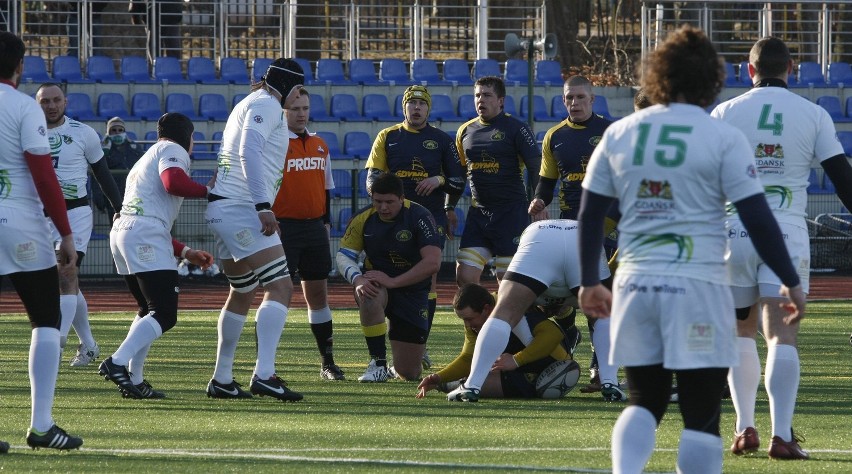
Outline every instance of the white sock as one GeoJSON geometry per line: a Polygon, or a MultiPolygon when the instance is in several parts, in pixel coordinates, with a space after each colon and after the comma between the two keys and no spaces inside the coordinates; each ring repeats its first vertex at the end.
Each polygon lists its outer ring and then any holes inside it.
{"type": "MultiPolygon", "coordinates": [[[[151,345],[149,344],[144,346],[133,355],[127,365],[127,368],[130,375],[131,382],[135,385],[141,384],[144,379],[144,363],[151,345]]],[[[141,322],[142,318],[137,315],[132,324],[130,330],[131,330],[141,322]]]]}
{"type": "Polygon", "coordinates": [[[162,330],[158,322],[153,318],[152,314],[148,314],[137,321],[132,325],[125,339],[116,351],[112,355],[113,362],[118,365],[127,366],[132,358],[144,347],[149,346],[162,335],[162,330]]]}
{"type": "Polygon", "coordinates": [[[728,382],[731,393],[731,397],[737,416],[735,429],[737,434],[741,434],[747,427],[755,427],[755,403],[757,391],[761,377],[761,368],[755,339],[751,337],[738,337],[737,342],[739,353],[739,365],[731,368],[728,375],[728,382]]]}
{"type": "Polygon", "coordinates": [[[723,445],[720,437],[705,432],[683,429],[681,436],[678,450],[677,467],[677,473],[717,474],[722,472],[723,445]]]}
{"type": "Polygon", "coordinates": [[[277,302],[268,300],[261,303],[256,313],[257,357],[254,373],[259,379],[269,379],[275,372],[275,362],[277,350],[281,334],[285,325],[288,312],[287,306],[277,302]]]}
{"type": "Polygon", "coordinates": [[[617,419],[612,432],[612,465],[614,474],[637,473],[642,473],[654,449],[657,424],[653,414],[643,407],[633,405],[624,409],[617,419]]]}
{"type": "Polygon", "coordinates": [[[229,384],[234,379],[233,374],[233,367],[236,349],[246,320],[246,315],[241,315],[222,309],[218,322],[218,341],[216,365],[214,370],[213,379],[224,384],[229,384]]]}
{"type": "Polygon", "coordinates": [[[332,320],[332,313],[328,305],[324,308],[317,310],[308,309],[308,320],[310,324],[319,324],[328,322],[332,320]]]}
{"type": "Polygon", "coordinates": [[[90,326],[87,301],[83,295],[79,290],[76,296],[76,310],[72,325],[81,343],[88,348],[93,348],[96,344],[90,326]]]}
{"type": "Polygon", "coordinates": [[[32,330],[31,335],[28,370],[31,389],[31,427],[38,431],[45,432],[53,426],[52,412],[60,354],[59,341],[60,337],[59,331],[53,328],[37,327],[32,330]]]}
{"type": "Polygon", "coordinates": [[[67,343],[67,338],[75,316],[77,301],[76,303],[77,295],[60,295],[60,310],[61,314],[60,331],[60,349],[64,349],[67,343]]]}
{"type": "Polygon", "coordinates": [[[511,326],[506,322],[491,315],[483,325],[477,337],[473,357],[470,374],[464,384],[467,388],[481,389],[482,386],[497,358],[502,354],[505,349],[509,339],[511,331],[511,326]]]}
{"type": "Polygon", "coordinates": [[[611,344],[610,339],[610,318],[604,319],[597,319],[592,332],[592,342],[597,356],[599,376],[601,383],[611,383],[618,386],[618,366],[614,366],[609,363],[609,356],[611,344]]]}
{"type": "Polygon", "coordinates": [[[773,434],[788,442],[792,440],[792,422],[800,379],[800,363],[796,346],[769,343],[768,348],[765,378],[765,387],[768,393],[773,434]]]}
{"type": "Polygon", "coordinates": [[[512,332],[526,347],[530,344],[533,338],[533,336],[530,329],[525,316],[522,316],[521,320],[512,328],[512,332]]]}

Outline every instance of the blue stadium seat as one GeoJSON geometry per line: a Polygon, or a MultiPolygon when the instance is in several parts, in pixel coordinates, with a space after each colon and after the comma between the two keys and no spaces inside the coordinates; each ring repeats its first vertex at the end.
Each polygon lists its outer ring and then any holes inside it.
{"type": "Polygon", "coordinates": [[[199,142],[205,141],[205,137],[203,133],[195,130],[192,135],[194,142],[192,150],[190,154],[191,159],[198,160],[212,160],[216,159],[216,155],[212,153],[209,144],[199,142]]]}
{"type": "Polygon", "coordinates": [[[207,185],[214,175],[214,171],[206,169],[200,169],[196,170],[192,170],[190,174],[191,179],[197,183],[203,185],[207,185]]]}
{"type": "Polygon", "coordinates": [[[78,83],[90,83],[91,81],[83,77],[81,66],[77,57],[75,56],[55,56],[52,61],[52,70],[53,80],[57,82],[78,83]]]}
{"type": "Polygon", "coordinates": [[[211,152],[218,157],[218,154],[220,150],[223,136],[223,131],[215,131],[210,139],[214,142],[211,145],[211,152]]]}
{"type": "Polygon", "coordinates": [[[252,67],[251,76],[252,82],[260,82],[261,78],[266,72],[269,66],[274,60],[270,58],[255,58],[252,62],[252,67]]]}
{"type": "Polygon", "coordinates": [[[249,84],[250,82],[246,61],[240,58],[228,57],[223,57],[220,61],[220,75],[222,80],[232,84],[243,85],[249,84]]]}
{"type": "Polygon", "coordinates": [[[725,64],[725,73],[726,71],[725,85],[729,87],[735,87],[741,85],[736,73],[734,66],[734,64],[726,61],[725,64]]]}
{"type": "Polygon", "coordinates": [[[352,83],[345,77],[342,61],[336,59],[324,58],[317,61],[316,80],[318,84],[341,85],[348,85],[352,83]]]}
{"type": "Polygon", "coordinates": [[[402,101],[402,95],[398,94],[395,98],[394,103],[394,110],[393,112],[395,117],[399,120],[404,119],[404,113],[402,101]]]}
{"type": "Polygon", "coordinates": [[[852,157],[852,131],[838,131],[837,136],[843,148],[845,153],[848,157],[852,157]]]}
{"type": "Polygon", "coordinates": [[[367,189],[366,183],[367,173],[368,173],[367,169],[361,169],[358,173],[357,183],[358,189],[358,195],[363,198],[368,198],[369,196],[367,189]]]}
{"type": "Polygon", "coordinates": [[[606,97],[602,95],[596,95],[592,104],[593,113],[600,115],[607,119],[614,120],[614,117],[610,113],[608,107],[608,103],[606,97]]]}
{"type": "Polygon", "coordinates": [[[121,59],[120,67],[121,77],[123,82],[146,83],[152,83],[156,82],[150,75],[150,74],[146,57],[136,56],[126,56],[121,59]]]}
{"type": "Polygon", "coordinates": [[[850,122],[852,119],[844,115],[841,103],[838,97],[829,95],[825,96],[821,96],[816,99],[816,104],[824,108],[829,114],[834,122],[850,122]]]}
{"type": "Polygon", "coordinates": [[[373,142],[370,137],[366,132],[360,131],[350,131],[345,134],[344,139],[344,154],[351,156],[358,159],[365,160],[369,157],[373,142]]]}
{"type": "Polygon", "coordinates": [[[458,115],[464,120],[468,120],[477,117],[478,115],[475,105],[474,96],[471,94],[464,94],[458,97],[458,115]]]}
{"type": "Polygon", "coordinates": [[[24,58],[24,65],[21,82],[43,83],[52,81],[49,75],[48,75],[46,63],[41,56],[26,55],[24,58]]]}
{"type": "Polygon", "coordinates": [[[536,141],[540,150],[542,147],[544,138],[547,132],[546,130],[541,130],[537,132],[536,133],[536,141]]]}
{"type": "Polygon", "coordinates": [[[331,236],[336,237],[340,237],[344,234],[348,224],[352,217],[352,208],[347,206],[340,209],[338,213],[337,220],[332,227],[331,232],[331,236]]]}
{"type": "Polygon", "coordinates": [[[330,103],[330,115],[344,121],[356,122],[359,121],[372,121],[372,119],[362,116],[358,108],[354,94],[337,93],[332,96],[330,103]]]}
{"type": "Polygon", "coordinates": [[[248,94],[242,93],[238,93],[233,96],[231,104],[231,109],[232,109],[240,102],[247,97],[248,94]]]}
{"type": "Polygon", "coordinates": [[[332,177],[335,187],[331,192],[332,197],[343,198],[347,198],[351,197],[351,192],[352,188],[351,181],[351,173],[349,170],[337,169],[332,169],[332,177]]]}
{"type": "Polygon", "coordinates": [[[310,120],[317,122],[337,122],[339,119],[329,116],[327,108],[323,96],[315,93],[310,93],[310,120]]]}
{"type": "Polygon", "coordinates": [[[167,81],[173,84],[186,84],[194,82],[185,78],[182,72],[179,59],[174,57],[157,57],[154,62],[154,78],[158,81],[167,81]]]}
{"type": "Polygon", "coordinates": [[[504,79],[507,85],[527,85],[529,80],[528,61],[521,59],[508,59],[505,64],[505,68],[504,79]]]}
{"type": "Polygon", "coordinates": [[[397,121],[396,117],[391,112],[387,96],[383,94],[364,94],[362,101],[363,116],[375,121],[397,121]]]}
{"type": "Polygon", "coordinates": [[[143,150],[146,151],[158,140],[156,131],[147,131],[144,137],[144,140],[151,143],[147,143],[143,144],[143,150]]]}
{"type": "MultiPolygon", "coordinates": [[[[553,121],[557,120],[548,112],[548,107],[543,96],[537,95],[533,95],[533,118],[537,121],[553,121]]],[[[528,117],[528,97],[526,94],[521,98],[519,111],[521,117],[525,119],[528,117]]]]}
{"type": "Polygon", "coordinates": [[[379,68],[379,79],[384,82],[390,82],[399,85],[408,85],[413,84],[406,66],[402,60],[397,58],[386,58],[381,60],[379,68]]]}
{"type": "Polygon", "coordinates": [[[823,188],[826,194],[836,194],[836,190],[835,186],[828,175],[826,174],[823,178],[823,188]]]}
{"type": "Polygon", "coordinates": [[[514,116],[518,117],[517,107],[516,109],[515,102],[513,96],[507,95],[504,99],[504,105],[503,109],[505,113],[514,116]]]}
{"type": "Polygon", "coordinates": [[[331,159],[333,160],[338,159],[351,159],[351,157],[345,156],[343,155],[337,135],[333,132],[327,131],[317,131],[316,134],[322,138],[326,143],[328,147],[328,151],[331,159]]]}
{"type": "Polygon", "coordinates": [[[748,61],[742,61],[739,66],[738,77],[739,82],[744,86],[748,87],[752,86],[753,82],[748,73],[748,68],[749,64],[748,61]]]}
{"type": "Polygon", "coordinates": [[[432,104],[429,119],[445,122],[446,121],[460,121],[463,119],[455,112],[452,100],[447,94],[431,94],[432,104]]]}
{"type": "Polygon", "coordinates": [[[160,99],[156,94],[147,92],[138,92],[133,95],[131,99],[131,114],[142,120],[151,121],[157,121],[163,114],[160,103],[160,99]]]}
{"type": "Polygon", "coordinates": [[[88,58],[86,68],[88,78],[93,81],[106,84],[123,82],[117,78],[115,65],[111,57],[96,55],[88,58]]]}
{"type": "Polygon", "coordinates": [[[454,83],[460,86],[469,85],[473,85],[474,81],[472,80],[470,69],[467,61],[462,59],[448,59],[443,62],[443,77],[444,81],[454,83]]]}
{"type": "Polygon", "coordinates": [[[432,59],[419,58],[421,59],[415,59],[411,64],[411,71],[413,82],[417,84],[425,84],[430,86],[439,85],[448,85],[449,83],[441,78],[439,74],[436,61],[432,59]]]}
{"type": "Polygon", "coordinates": [[[66,96],[67,102],[66,111],[66,115],[76,120],[85,121],[93,121],[102,119],[93,110],[91,98],[85,93],[68,93],[66,96]]]}
{"type": "Polygon", "coordinates": [[[187,77],[191,83],[192,82],[203,84],[227,84],[229,81],[217,78],[215,66],[212,60],[207,57],[190,57],[187,62],[187,77]]]}
{"type": "Polygon", "coordinates": [[[303,58],[293,58],[293,60],[301,66],[305,77],[303,85],[307,86],[312,85],[316,83],[314,76],[313,70],[308,60],[303,58]]]}
{"type": "Polygon", "coordinates": [[[200,120],[206,120],[196,114],[192,96],[186,93],[171,93],[166,96],[165,105],[165,112],[170,113],[176,112],[185,115],[193,121],[200,120]]]}
{"type": "Polygon", "coordinates": [[[203,118],[214,121],[227,121],[229,114],[226,100],[223,95],[215,93],[208,93],[199,95],[199,115],[203,118]]]}
{"type": "Polygon", "coordinates": [[[828,73],[828,85],[836,86],[843,82],[844,87],[848,86],[852,87],[852,67],[849,63],[843,62],[833,62],[829,64],[828,73]]]}
{"type": "Polygon", "coordinates": [[[480,59],[477,59],[474,63],[472,73],[474,79],[478,79],[485,76],[491,76],[502,77],[499,64],[495,59],[487,58],[480,59]]]}
{"type": "Polygon", "coordinates": [[[349,73],[351,82],[363,85],[378,85],[382,83],[377,76],[375,66],[372,60],[366,59],[353,59],[349,61],[349,73]]]}
{"type": "Polygon", "coordinates": [[[99,116],[106,119],[117,116],[126,121],[131,120],[138,120],[138,118],[131,115],[128,111],[126,102],[123,95],[119,93],[109,92],[99,94],[97,101],[97,110],[99,116]]]}
{"type": "Polygon", "coordinates": [[[817,62],[803,61],[798,66],[798,83],[803,86],[807,86],[812,83],[816,87],[821,87],[825,86],[825,79],[822,73],[821,67],[817,62]]]}
{"type": "Polygon", "coordinates": [[[456,207],[455,212],[458,219],[457,228],[455,229],[454,236],[461,237],[464,231],[466,220],[465,211],[460,207],[456,207]]]}
{"type": "Polygon", "coordinates": [[[807,194],[827,194],[821,183],[818,175],[817,170],[812,168],[810,171],[808,179],[808,186],[806,189],[807,194]]]}
{"type": "Polygon", "coordinates": [[[535,83],[538,85],[548,85],[557,86],[563,84],[564,81],[562,77],[561,65],[558,61],[550,60],[541,60],[536,62],[535,67],[535,83]]]}
{"type": "Polygon", "coordinates": [[[568,111],[564,104],[563,95],[557,95],[552,98],[551,103],[551,114],[553,118],[559,121],[565,120],[568,116],[568,111]]]}

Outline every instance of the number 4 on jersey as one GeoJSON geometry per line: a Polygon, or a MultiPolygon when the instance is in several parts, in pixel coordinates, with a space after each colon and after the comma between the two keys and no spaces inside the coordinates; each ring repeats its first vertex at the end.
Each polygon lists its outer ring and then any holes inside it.
{"type": "Polygon", "coordinates": [[[772,114],[773,118],[772,124],[768,121],[771,111],[771,105],[767,104],[762,107],[759,119],[758,128],[760,130],[768,130],[772,131],[774,136],[781,136],[783,129],[783,114],[777,113],[772,114]]]}

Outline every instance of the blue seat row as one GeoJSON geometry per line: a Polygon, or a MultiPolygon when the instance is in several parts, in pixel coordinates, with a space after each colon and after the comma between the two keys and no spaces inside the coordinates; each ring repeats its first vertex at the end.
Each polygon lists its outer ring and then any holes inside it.
{"type": "Polygon", "coordinates": [[[101,93],[96,100],[97,109],[93,108],[92,100],[87,93],[71,92],[66,95],[68,102],[65,114],[75,119],[84,121],[103,120],[118,116],[127,121],[139,120],[156,121],[164,112],[179,112],[196,121],[210,120],[217,121],[226,121],[230,111],[234,104],[243,98],[245,94],[234,95],[230,107],[224,96],[214,93],[201,94],[198,99],[197,108],[192,95],[185,93],[171,93],[166,96],[164,102],[158,94],[146,92],[135,93],[131,98],[129,107],[123,94],[112,92],[101,93]]]}
{"type": "MultiPolygon", "coordinates": [[[[817,62],[803,61],[797,65],[794,72],[788,76],[788,87],[808,87],[812,85],[816,87],[835,87],[841,84],[852,85],[852,65],[845,62],[833,62],[828,65],[827,76],[823,74],[821,65],[817,62]]],[[[726,86],[752,87],[752,81],[748,73],[748,62],[744,61],[739,64],[737,72],[734,64],[725,62],[727,75],[726,86]]]]}
{"type": "Polygon", "coordinates": [[[848,97],[845,102],[845,108],[837,96],[821,96],[816,99],[816,103],[824,108],[829,114],[834,122],[839,123],[852,122],[852,97],[848,97]]]}

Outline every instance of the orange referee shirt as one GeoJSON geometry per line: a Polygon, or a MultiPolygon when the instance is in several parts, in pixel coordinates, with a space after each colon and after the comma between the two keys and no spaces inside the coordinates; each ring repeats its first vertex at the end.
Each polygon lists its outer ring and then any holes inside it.
{"type": "Polygon", "coordinates": [[[277,218],[298,219],[314,219],[323,217],[326,212],[326,190],[334,187],[331,175],[330,159],[327,145],[321,137],[311,134],[301,137],[291,132],[289,144],[284,166],[281,185],[272,207],[277,218]]]}

